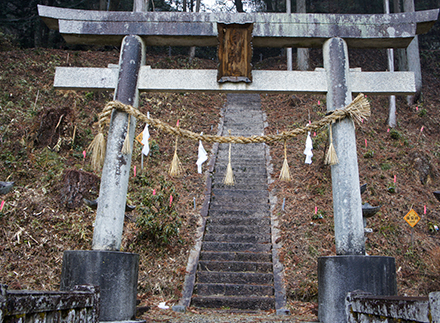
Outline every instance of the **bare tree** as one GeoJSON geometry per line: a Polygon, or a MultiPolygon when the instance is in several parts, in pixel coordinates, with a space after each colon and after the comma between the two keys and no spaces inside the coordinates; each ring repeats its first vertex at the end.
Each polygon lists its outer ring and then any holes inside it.
{"type": "MultiPolygon", "coordinates": [[[[388,125],[393,128],[397,125],[396,116],[396,99],[395,95],[391,95],[389,98],[389,108],[388,125]]],[[[394,52],[392,48],[388,49],[387,50],[388,64],[388,68],[389,72],[394,72],[394,52]]],[[[389,14],[390,12],[389,0],[384,0],[384,10],[386,14],[389,14]]]]}
{"type": "Polygon", "coordinates": [[[99,0],[99,10],[104,11],[108,10],[108,5],[107,7],[108,1],[106,0],[99,0]]]}
{"type": "MultiPolygon", "coordinates": [[[[195,57],[196,49],[195,45],[194,47],[193,45],[191,48],[190,46],[189,57],[189,63],[191,64],[195,57]]],[[[199,12],[200,10],[201,0],[196,0],[196,12],[199,12]]]]}
{"type": "MultiPolygon", "coordinates": [[[[297,48],[297,61],[298,69],[304,71],[308,70],[309,68],[309,50],[306,48],[297,48]]],[[[297,0],[297,5],[296,12],[299,13],[306,13],[306,1],[304,0],[297,0]]]]}
{"type": "MultiPolygon", "coordinates": [[[[292,71],[292,48],[290,47],[286,49],[287,63],[287,69],[288,71],[292,71]]],[[[286,13],[291,14],[291,0],[286,0],[286,13]]]]}
{"type": "MultiPolygon", "coordinates": [[[[419,51],[418,36],[416,35],[406,50],[407,58],[407,70],[413,71],[415,75],[416,89],[416,94],[413,96],[408,96],[407,99],[408,104],[413,104],[419,99],[421,94],[422,82],[420,60],[419,51]]],[[[415,12],[414,0],[403,0],[403,6],[404,12],[415,12]]]]}

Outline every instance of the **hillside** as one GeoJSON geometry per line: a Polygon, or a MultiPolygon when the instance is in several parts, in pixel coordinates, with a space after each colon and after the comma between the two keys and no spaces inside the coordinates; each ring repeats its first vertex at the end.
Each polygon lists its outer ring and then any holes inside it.
{"type": "MultiPolygon", "coordinates": [[[[101,67],[118,62],[119,51],[74,51],[35,49],[21,50],[10,48],[0,54],[0,181],[15,181],[14,190],[0,197],[5,203],[0,215],[0,252],[1,282],[13,289],[34,289],[53,290],[58,288],[63,250],[90,249],[93,232],[94,210],[81,203],[82,198],[95,199],[99,190],[99,174],[85,176],[82,172],[93,173],[90,163],[89,153],[83,154],[96,132],[97,115],[112,98],[111,92],[56,91],[52,88],[55,66],[86,66],[101,67]],[[82,173],[85,177],[78,192],[73,192],[69,184],[75,177],[82,173]]],[[[374,230],[367,235],[367,254],[392,256],[396,258],[399,295],[425,295],[432,290],[440,290],[440,236],[433,228],[440,225],[440,202],[435,199],[432,192],[439,189],[440,125],[440,51],[423,51],[421,55],[424,81],[423,101],[416,106],[407,106],[405,98],[398,97],[398,127],[389,131],[386,125],[388,97],[371,97],[372,117],[356,130],[361,185],[367,182],[367,192],[362,195],[363,202],[382,206],[381,210],[367,225],[374,230]],[[412,207],[422,218],[415,228],[411,245],[411,228],[402,218],[412,207]]],[[[139,292],[144,304],[156,305],[161,301],[172,303],[178,300],[183,283],[188,252],[192,245],[203,197],[205,177],[196,172],[197,143],[179,139],[178,152],[185,171],[183,178],[175,179],[168,176],[167,171],[174,152],[174,138],[151,129],[152,155],[145,160],[143,173],[140,164],[141,145],[135,143],[133,165],[137,165],[137,175],[130,177],[128,199],[137,208],[126,216],[122,250],[141,254],[139,292]],[[148,219],[142,227],[136,225],[136,219],[146,213],[152,203],[151,199],[153,188],[167,197],[173,193],[172,215],[157,212],[157,219],[148,219]],[[166,227],[170,228],[168,236],[150,234],[166,227]]],[[[307,315],[313,318],[316,313],[317,287],[317,257],[335,255],[334,242],[330,168],[322,163],[328,135],[323,130],[314,136],[313,165],[305,165],[303,152],[306,137],[297,138],[288,143],[288,156],[293,182],[286,183],[277,180],[283,161],[283,148],[281,144],[271,145],[271,154],[274,167],[272,188],[276,193],[278,200],[275,212],[279,215],[283,246],[280,257],[285,267],[285,278],[289,305],[293,313],[307,315]],[[282,211],[283,198],[286,206],[282,211]]],[[[180,126],[196,132],[215,133],[225,99],[224,95],[177,93],[173,94],[142,94],[140,106],[142,111],[171,124],[180,120],[180,126]]],[[[268,133],[291,129],[321,118],[325,111],[325,96],[287,95],[262,95],[262,106],[268,117],[268,133]]],[[[196,59],[191,65],[185,57],[148,53],[147,64],[162,68],[216,68],[215,61],[196,59]]],[[[385,70],[385,51],[351,51],[351,67],[360,67],[364,70],[385,70]]],[[[256,69],[285,69],[285,58],[275,56],[254,64],[256,69]]],[[[322,66],[319,50],[311,51],[313,67],[322,66]]],[[[136,133],[140,133],[144,125],[138,123],[136,133]]]]}

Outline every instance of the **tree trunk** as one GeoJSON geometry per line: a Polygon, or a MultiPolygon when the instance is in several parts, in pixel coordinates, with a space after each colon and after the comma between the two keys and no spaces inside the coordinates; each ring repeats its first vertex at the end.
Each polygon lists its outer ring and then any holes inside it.
{"type": "MultiPolygon", "coordinates": [[[[299,70],[306,71],[309,69],[309,52],[308,48],[298,48],[297,51],[297,66],[299,70]]],[[[296,12],[299,13],[306,13],[306,1],[304,0],[297,0],[296,6],[296,12]]]]}
{"type": "Polygon", "coordinates": [[[117,11],[119,9],[120,3],[121,0],[107,0],[109,1],[108,10],[111,11],[117,11]]]}
{"type": "Polygon", "coordinates": [[[237,12],[244,12],[243,7],[243,5],[242,0],[234,0],[234,1],[236,8],[237,12]]]}
{"type": "MultiPolygon", "coordinates": [[[[191,48],[190,46],[189,57],[189,63],[191,64],[195,57],[196,49],[195,45],[194,47],[193,45],[191,48]]],[[[201,0],[196,0],[196,12],[199,12],[200,10],[200,8],[201,0]]]]}
{"type": "MultiPolygon", "coordinates": [[[[290,47],[286,49],[287,66],[287,70],[289,71],[292,71],[292,48],[290,47]]],[[[291,14],[291,0],[286,0],[286,12],[289,14],[291,14]]]]}
{"type": "MultiPolygon", "coordinates": [[[[401,71],[407,71],[408,69],[407,59],[406,54],[406,49],[402,48],[399,48],[395,50],[396,54],[396,58],[398,66],[398,70],[401,71]]],[[[394,8],[394,13],[401,13],[402,11],[400,3],[400,0],[393,0],[394,8]]]]}
{"type": "MultiPolygon", "coordinates": [[[[416,35],[406,50],[408,65],[408,70],[414,72],[415,75],[416,91],[415,95],[407,97],[407,101],[409,105],[416,103],[420,97],[421,93],[422,82],[420,61],[418,40],[418,36],[416,35]]],[[[404,12],[415,12],[414,0],[404,0],[403,3],[404,12]]]]}
{"type": "Polygon", "coordinates": [[[143,0],[134,0],[133,5],[133,12],[142,12],[146,11],[145,1],[143,0]]]}
{"type": "MultiPolygon", "coordinates": [[[[396,116],[396,99],[394,95],[389,96],[389,107],[388,126],[392,128],[393,128],[397,125],[396,116]]],[[[392,48],[387,50],[388,66],[389,73],[390,72],[394,72],[394,52],[392,48]]],[[[389,14],[390,12],[389,0],[384,0],[384,10],[386,14],[389,14]]]]}
{"type": "Polygon", "coordinates": [[[107,0],[100,0],[99,3],[99,10],[102,11],[106,11],[107,9],[107,0]]]}

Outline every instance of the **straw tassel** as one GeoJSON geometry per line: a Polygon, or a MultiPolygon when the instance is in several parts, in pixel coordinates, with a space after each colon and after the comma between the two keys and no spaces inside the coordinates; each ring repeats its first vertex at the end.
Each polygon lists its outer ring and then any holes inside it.
{"type": "Polygon", "coordinates": [[[361,93],[345,108],[350,116],[353,120],[360,124],[369,117],[371,116],[371,111],[369,103],[364,94],[361,93]]]}
{"type": "Polygon", "coordinates": [[[329,125],[329,140],[330,142],[327,154],[325,160],[325,164],[330,165],[335,165],[339,163],[338,157],[337,156],[336,151],[333,144],[332,131],[332,124],[329,125]]]}
{"type": "MultiPolygon", "coordinates": [[[[226,174],[223,183],[226,185],[233,185],[235,184],[234,179],[232,167],[231,162],[231,143],[229,143],[229,159],[226,174]]],[[[231,134],[231,130],[229,130],[229,137],[231,134]]]]}
{"type": "Polygon", "coordinates": [[[126,155],[131,154],[132,150],[131,151],[130,135],[130,127],[131,115],[128,115],[128,121],[126,137],[125,138],[121,152],[126,155]]]}
{"type": "Polygon", "coordinates": [[[106,147],[106,143],[103,132],[102,128],[100,126],[98,134],[96,135],[94,139],[88,147],[88,151],[91,151],[91,156],[92,160],[91,161],[92,167],[96,172],[99,171],[103,164],[105,157],[106,147]]]}
{"type": "Polygon", "coordinates": [[[291,177],[288,163],[287,158],[287,154],[286,141],[284,141],[284,160],[282,168],[280,174],[279,179],[285,181],[291,181],[291,177]]]}
{"type": "Polygon", "coordinates": [[[177,154],[178,138],[180,137],[176,136],[175,147],[175,149],[173,159],[169,169],[169,175],[173,177],[179,177],[182,173],[183,172],[182,165],[177,154]]]}

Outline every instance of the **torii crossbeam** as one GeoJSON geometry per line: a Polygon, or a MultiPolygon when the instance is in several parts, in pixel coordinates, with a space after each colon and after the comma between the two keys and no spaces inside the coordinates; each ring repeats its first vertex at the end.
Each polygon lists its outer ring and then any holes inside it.
{"type": "Polygon", "coordinates": [[[123,37],[127,35],[139,35],[148,46],[217,46],[217,23],[253,23],[253,47],[321,47],[328,38],[341,37],[346,41],[349,47],[368,48],[400,48],[407,47],[415,35],[425,33],[433,26],[438,16],[438,10],[433,10],[392,14],[351,15],[343,14],[296,14],[274,13],[255,13],[251,14],[162,12],[114,12],[67,9],[38,5],[39,15],[51,29],[58,29],[68,43],[76,44],[107,45],[120,45],[123,37]]]}

